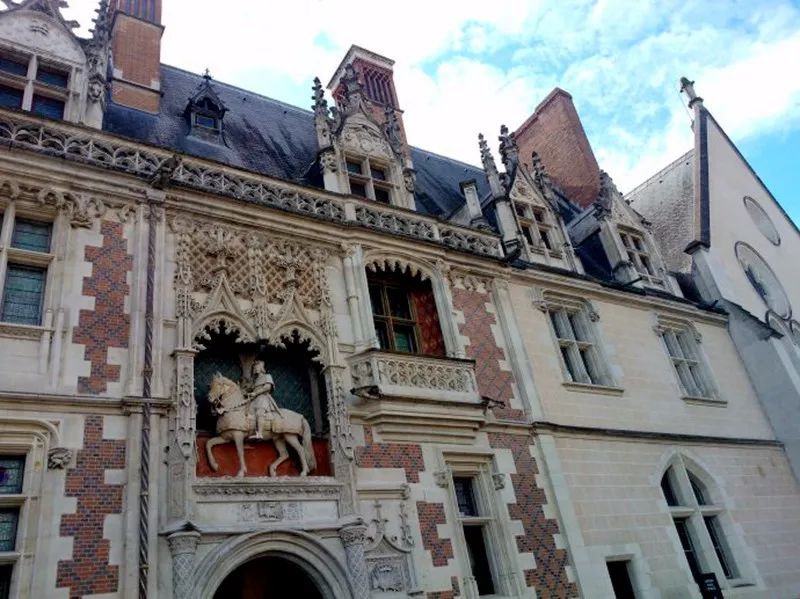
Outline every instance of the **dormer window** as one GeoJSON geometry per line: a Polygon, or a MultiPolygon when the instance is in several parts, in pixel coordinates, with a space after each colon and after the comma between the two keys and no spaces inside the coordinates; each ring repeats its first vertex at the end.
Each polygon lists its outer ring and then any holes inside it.
{"type": "Polygon", "coordinates": [[[27,56],[4,54],[0,56],[0,106],[24,110],[53,119],[63,119],[67,100],[70,74],[68,70],[55,65],[42,63],[36,55],[27,56]]]}
{"type": "Polygon", "coordinates": [[[642,278],[648,283],[658,285],[662,285],[663,281],[658,275],[651,259],[647,244],[643,236],[633,231],[620,229],[619,234],[623,245],[627,254],[628,259],[642,278]]]}
{"type": "Polygon", "coordinates": [[[351,194],[386,204],[392,204],[392,186],[389,182],[389,170],[387,166],[373,159],[348,156],[346,160],[346,166],[351,194]]]}
{"type": "Polygon", "coordinates": [[[515,201],[514,208],[517,215],[521,230],[529,249],[533,251],[539,251],[546,250],[551,253],[555,253],[559,251],[555,230],[548,213],[545,208],[515,201]]]}
{"type": "Polygon", "coordinates": [[[210,76],[207,71],[202,82],[194,96],[190,99],[186,109],[186,115],[189,121],[190,129],[190,134],[195,135],[209,141],[219,141],[222,130],[223,119],[227,109],[224,105],[212,86],[210,76]]]}

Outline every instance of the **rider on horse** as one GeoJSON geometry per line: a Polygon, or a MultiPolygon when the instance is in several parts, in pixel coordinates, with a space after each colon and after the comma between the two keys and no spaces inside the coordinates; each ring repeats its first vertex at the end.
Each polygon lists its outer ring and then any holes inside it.
{"type": "Polygon", "coordinates": [[[261,360],[256,360],[253,364],[251,372],[253,383],[253,387],[249,394],[250,398],[250,409],[254,412],[256,420],[255,432],[253,438],[260,439],[264,437],[262,431],[267,430],[265,427],[269,423],[271,428],[272,421],[276,416],[280,417],[281,415],[279,407],[272,396],[272,391],[274,387],[274,382],[272,376],[266,372],[265,363],[261,360]]]}

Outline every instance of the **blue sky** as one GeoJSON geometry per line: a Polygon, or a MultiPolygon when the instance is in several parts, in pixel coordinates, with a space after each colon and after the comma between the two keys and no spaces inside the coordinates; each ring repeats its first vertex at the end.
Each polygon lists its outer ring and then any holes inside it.
{"type": "MultiPolygon", "coordinates": [[[[477,132],[494,137],[502,123],[515,128],[556,84],[571,93],[602,168],[608,171],[625,192],[692,147],[689,115],[678,92],[678,80],[683,74],[694,80],[704,102],[797,223],[800,218],[800,0],[514,0],[442,2],[407,0],[383,15],[374,0],[297,0],[282,4],[231,0],[209,12],[194,0],[164,0],[162,61],[200,73],[208,66],[215,78],[303,107],[310,105],[310,82],[315,75],[326,81],[352,42],[396,60],[395,81],[411,144],[472,163],[478,163],[477,132]]],[[[95,0],[72,0],[68,14],[88,25],[95,0]]]]}

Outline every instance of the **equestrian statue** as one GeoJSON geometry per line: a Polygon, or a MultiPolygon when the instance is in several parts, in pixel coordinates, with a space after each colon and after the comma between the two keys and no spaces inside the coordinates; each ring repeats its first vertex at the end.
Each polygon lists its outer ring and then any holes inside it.
{"type": "Polygon", "coordinates": [[[300,476],[305,476],[316,468],[316,460],[313,448],[309,423],[303,415],[278,406],[272,395],[274,384],[273,378],[267,373],[264,361],[256,360],[252,367],[252,383],[246,391],[240,385],[218,373],[213,378],[208,395],[212,413],[216,418],[216,436],[207,441],[206,450],[209,463],[214,472],[219,469],[211,449],[219,444],[235,442],[239,461],[238,478],[247,474],[244,456],[244,442],[246,438],[259,441],[272,440],[279,455],[268,467],[269,476],[275,476],[278,466],[289,458],[287,443],[297,452],[301,465],[300,476]]]}

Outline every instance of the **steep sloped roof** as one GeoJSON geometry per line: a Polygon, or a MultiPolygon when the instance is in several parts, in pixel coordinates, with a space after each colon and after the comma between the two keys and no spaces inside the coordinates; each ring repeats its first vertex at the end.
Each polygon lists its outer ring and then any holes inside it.
{"type": "MultiPolygon", "coordinates": [[[[213,80],[211,85],[228,110],[224,117],[222,143],[213,143],[191,135],[185,113],[186,105],[203,81],[203,76],[162,64],[161,73],[162,96],[160,114],[151,114],[110,103],[106,111],[103,128],[109,132],[184,153],[270,176],[315,186],[322,187],[322,179],[317,162],[317,143],[313,112],[213,80]]],[[[489,193],[483,170],[412,146],[412,157],[417,174],[416,198],[418,212],[447,218],[465,203],[459,182],[475,178],[480,194],[489,193]]]]}

